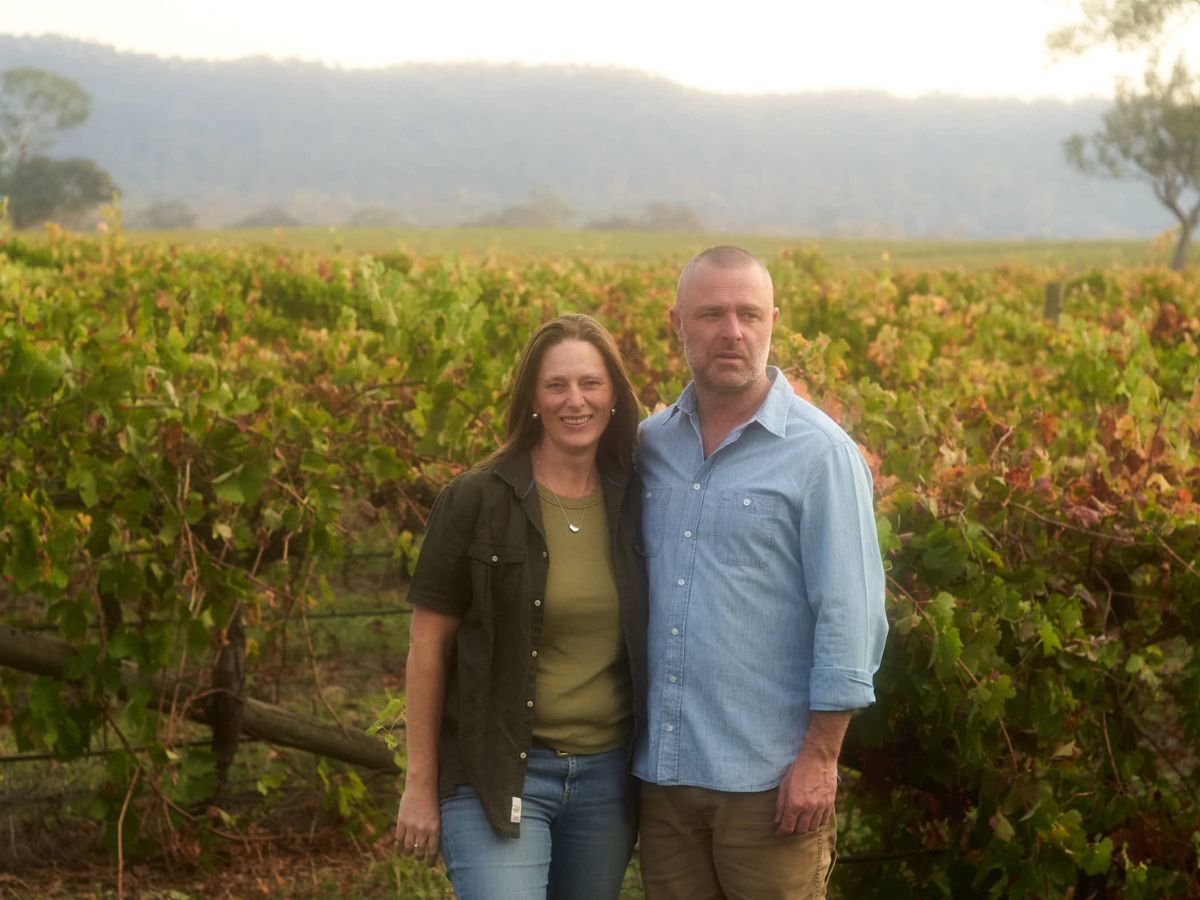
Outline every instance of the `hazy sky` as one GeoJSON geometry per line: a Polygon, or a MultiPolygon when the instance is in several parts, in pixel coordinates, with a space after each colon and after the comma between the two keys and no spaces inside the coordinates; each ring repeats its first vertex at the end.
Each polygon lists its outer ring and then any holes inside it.
{"type": "MultiPolygon", "coordinates": [[[[1136,73],[1139,66],[1104,49],[1080,59],[1052,60],[1044,49],[1045,34],[1075,17],[1071,0],[743,0],[721,4],[667,0],[608,0],[602,3],[567,0],[326,0],[321,4],[296,0],[37,0],[1,0],[0,34],[54,33],[167,56],[227,58],[258,55],[316,60],[338,65],[376,67],[414,61],[478,60],[615,65],[652,72],[688,85],[725,92],[779,92],[833,88],[876,88],[907,96],[939,91],[981,96],[1067,96],[1110,95],[1115,73],[1136,73]]],[[[1200,46],[1199,20],[1180,38],[1183,46],[1200,46]]]]}

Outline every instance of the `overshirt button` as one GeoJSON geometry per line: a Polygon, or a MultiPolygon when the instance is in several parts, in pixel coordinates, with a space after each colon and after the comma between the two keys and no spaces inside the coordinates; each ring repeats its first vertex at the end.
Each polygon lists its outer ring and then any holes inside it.
{"type": "Polygon", "coordinates": [[[543,602],[539,599],[535,599],[534,604],[535,607],[540,607],[542,603],[543,602]]]}
{"type": "Polygon", "coordinates": [[[548,557],[548,552],[544,550],[543,552],[542,550],[542,556],[544,559],[548,557]]]}
{"type": "Polygon", "coordinates": [[[678,578],[677,581],[677,585],[682,586],[684,586],[686,582],[684,578],[678,578]]]}
{"type": "Polygon", "coordinates": [[[665,726],[665,730],[668,732],[672,732],[674,730],[673,725],[669,724],[665,726]]]}
{"type": "Polygon", "coordinates": [[[491,558],[491,562],[495,563],[499,561],[499,557],[497,555],[493,555],[491,558]]]}
{"type": "Polygon", "coordinates": [[[678,635],[680,630],[676,627],[675,627],[671,629],[671,634],[674,635],[678,635]]]}
{"type": "Polygon", "coordinates": [[[531,651],[531,656],[535,658],[538,656],[538,652],[536,649],[531,651]]]}
{"type": "Polygon", "coordinates": [[[520,759],[523,760],[527,759],[527,753],[525,752],[521,752],[519,756],[520,759]]]}
{"type": "Polygon", "coordinates": [[[691,538],[693,534],[694,533],[690,530],[685,530],[684,533],[684,537],[687,538],[691,538]]]}
{"type": "Polygon", "coordinates": [[[692,487],[694,491],[699,491],[701,488],[701,484],[699,483],[693,483],[692,487]]]}
{"type": "Polygon", "coordinates": [[[744,507],[748,507],[751,505],[751,501],[749,498],[745,498],[742,502],[744,507]]]}
{"type": "Polygon", "coordinates": [[[528,700],[526,704],[527,708],[533,708],[534,704],[533,700],[531,699],[532,700],[528,700]]]}

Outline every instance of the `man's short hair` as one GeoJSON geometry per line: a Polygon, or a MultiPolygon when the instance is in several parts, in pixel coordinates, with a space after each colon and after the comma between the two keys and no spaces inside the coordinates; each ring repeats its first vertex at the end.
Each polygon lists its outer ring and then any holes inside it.
{"type": "Polygon", "coordinates": [[[706,264],[719,269],[757,268],[765,279],[769,289],[773,292],[773,283],[766,265],[755,255],[739,247],[732,245],[716,245],[700,252],[685,265],[678,278],[676,290],[676,303],[682,295],[686,283],[699,265],[706,264]]]}

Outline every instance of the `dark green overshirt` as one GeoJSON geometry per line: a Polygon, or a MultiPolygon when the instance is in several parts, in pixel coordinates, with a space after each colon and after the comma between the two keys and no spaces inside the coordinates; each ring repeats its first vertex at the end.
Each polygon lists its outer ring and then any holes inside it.
{"type": "MultiPolygon", "coordinates": [[[[533,655],[540,641],[548,562],[539,501],[528,454],[495,465],[474,468],[451,482],[434,503],[408,597],[411,604],[463,619],[449,672],[439,743],[439,792],[444,797],[458,784],[471,784],[493,828],[499,835],[518,836],[519,824],[513,821],[513,799],[521,796],[534,719],[536,659],[533,655]]],[[[623,630],[633,689],[635,729],[644,728],[645,680],[646,581],[643,566],[633,544],[640,524],[640,487],[635,475],[601,466],[601,474],[623,630]]]]}

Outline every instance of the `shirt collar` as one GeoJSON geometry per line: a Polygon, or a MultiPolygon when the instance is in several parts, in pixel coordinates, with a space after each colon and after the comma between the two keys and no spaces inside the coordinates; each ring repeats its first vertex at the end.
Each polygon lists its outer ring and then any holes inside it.
{"type": "Polygon", "coordinates": [[[496,465],[494,471],[503,480],[512,487],[516,494],[523,499],[533,490],[534,482],[532,467],[532,459],[530,453],[515,453],[507,456],[496,465]]]}
{"type": "MultiPolygon", "coordinates": [[[[768,432],[780,437],[785,436],[787,419],[790,409],[793,392],[789,382],[780,369],[774,366],[768,366],[766,371],[771,383],[770,389],[755,413],[747,423],[757,422],[768,432]]],[[[670,410],[669,416],[674,416],[677,412],[686,414],[698,423],[697,402],[694,382],[690,382],[670,410]]]]}

